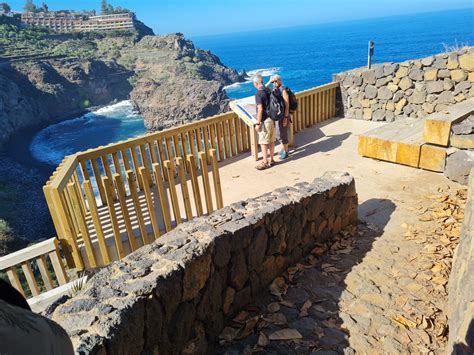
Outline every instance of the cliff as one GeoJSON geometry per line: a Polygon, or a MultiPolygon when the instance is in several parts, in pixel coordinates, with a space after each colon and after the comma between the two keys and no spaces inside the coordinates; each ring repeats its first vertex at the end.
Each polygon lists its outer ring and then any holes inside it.
{"type": "Polygon", "coordinates": [[[51,122],[72,112],[92,106],[108,104],[112,101],[130,98],[137,109],[145,117],[145,126],[151,130],[172,126],[176,124],[226,111],[228,103],[223,87],[241,79],[236,71],[228,68],[220,62],[219,58],[208,51],[198,49],[180,33],[155,37],[147,26],[137,32],[129,32],[60,34],[37,28],[23,29],[13,25],[0,24],[0,89],[0,149],[14,133],[21,129],[51,122]]]}
{"type": "Polygon", "coordinates": [[[51,60],[22,62],[4,63],[0,67],[0,146],[6,142],[12,134],[20,129],[56,121],[65,114],[95,105],[103,105],[115,100],[126,99],[132,87],[127,80],[132,74],[123,67],[112,61],[102,61],[94,59],[53,59],[51,60]]]}
{"type": "Polygon", "coordinates": [[[228,99],[223,89],[224,86],[238,81],[241,79],[236,71],[223,65],[218,57],[207,51],[195,48],[192,42],[184,38],[182,34],[177,33],[165,36],[146,36],[139,42],[127,54],[129,61],[133,61],[136,74],[136,82],[130,96],[133,103],[137,109],[144,117],[146,127],[151,130],[165,128],[191,120],[221,113],[228,110],[228,99]]]}

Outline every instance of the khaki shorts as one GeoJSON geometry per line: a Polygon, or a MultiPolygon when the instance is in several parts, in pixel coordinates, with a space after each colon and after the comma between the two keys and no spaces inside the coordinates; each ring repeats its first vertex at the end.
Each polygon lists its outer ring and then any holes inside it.
{"type": "Polygon", "coordinates": [[[258,132],[258,144],[270,144],[275,142],[276,140],[276,129],[274,121],[270,118],[267,118],[263,123],[260,131],[256,131],[258,132]]]}

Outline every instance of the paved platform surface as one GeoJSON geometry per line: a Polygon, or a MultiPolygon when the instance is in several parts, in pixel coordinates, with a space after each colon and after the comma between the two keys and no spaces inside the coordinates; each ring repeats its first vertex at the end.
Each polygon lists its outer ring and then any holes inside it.
{"type": "Polygon", "coordinates": [[[259,320],[250,335],[229,344],[220,344],[219,353],[234,354],[266,353],[273,354],[397,354],[412,353],[443,354],[447,334],[445,309],[447,297],[446,285],[451,265],[452,254],[457,242],[462,215],[463,201],[461,187],[440,174],[361,157],[357,152],[358,135],[384,123],[345,119],[333,119],[318,127],[308,129],[295,136],[296,146],[288,159],[267,170],[257,171],[251,157],[240,157],[225,164],[220,170],[225,204],[259,195],[285,185],[291,185],[301,181],[310,181],[328,170],[346,171],[354,176],[359,199],[359,218],[362,222],[358,228],[336,237],[336,241],[316,248],[311,256],[283,275],[278,285],[282,292],[277,296],[274,287],[255,304],[238,317],[240,322],[229,323],[230,328],[248,325],[247,319],[258,316],[259,320]],[[281,336],[278,331],[291,329],[289,340],[273,340],[281,336]]]}

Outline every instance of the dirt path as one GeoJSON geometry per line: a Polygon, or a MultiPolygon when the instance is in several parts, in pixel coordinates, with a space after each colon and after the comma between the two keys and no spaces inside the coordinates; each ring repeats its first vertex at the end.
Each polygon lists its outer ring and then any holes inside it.
{"type": "MultiPolygon", "coordinates": [[[[447,320],[445,312],[447,297],[446,288],[453,251],[458,241],[465,200],[465,190],[444,180],[442,176],[412,169],[405,175],[399,175],[394,185],[392,178],[399,174],[400,166],[368,160],[364,164],[379,166],[380,175],[364,181],[355,180],[363,195],[358,215],[363,222],[355,229],[346,231],[330,244],[316,247],[310,256],[276,280],[258,303],[243,311],[222,333],[220,353],[232,354],[249,353],[290,354],[385,354],[421,353],[430,354],[443,354],[447,338],[447,320]],[[374,179],[379,179],[380,185],[374,185],[374,179]],[[377,198],[370,198],[370,189],[377,198]]],[[[354,175],[367,174],[371,172],[357,171],[354,175]]]]}

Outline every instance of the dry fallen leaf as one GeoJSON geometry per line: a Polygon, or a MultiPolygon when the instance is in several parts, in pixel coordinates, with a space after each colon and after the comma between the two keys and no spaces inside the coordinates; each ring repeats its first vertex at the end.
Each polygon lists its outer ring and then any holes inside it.
{"type": "Polygon", "coordinates": [[[258,340],[258,345],[262,347],[266,347],[269,343],[269,340],[267,336],[262,332],[260,332],[258,340]]]}
{"type": "Polygon", "coordinates": [[[416,323],[408,319],[401,315],[394,317],[391,319],[397,324],[402,326],[406,328],[414,328],[418,325],[416,323]]]}
{"type": "Polygon", "coordinates": [[[286,283],[284,278],[280,276],[280,277],[275,278],[269,287],[270,293],[278,297],[282,297],[281,296],[286,294],[288,287],[286,283]]]}
{"type": "Polygon", "coordinates": [[[308,316],[308,311],[312,304],[313,303],[309,300],[307,300],[303,305],[301,308],[299,316],[301,317],[305,317],[308,316]]]}
{"type": "Polygon", "coordinates": [[[273,313],[275,313],[279,311],[280,310],[280,306],[278,302],[274,302],[270,303],[267,307],[268,312],[273,313]]]}
{"type": "Polygon", "coordinates": [[[269,339],[272,340],[288,340],[301,339],[303,338],[301,334],[295,329],[290,328],[286,328],[286,329],[279,330],[274,332],[275,333],[270,334],[269,339]]]}
{"type": "Polygon", "coordinates": [[[271,323],[275,325],[283,325],[287,323],[286,317],[281,313],[274,313],[266,317],[263,318],[266,322],[271,323]]]}

